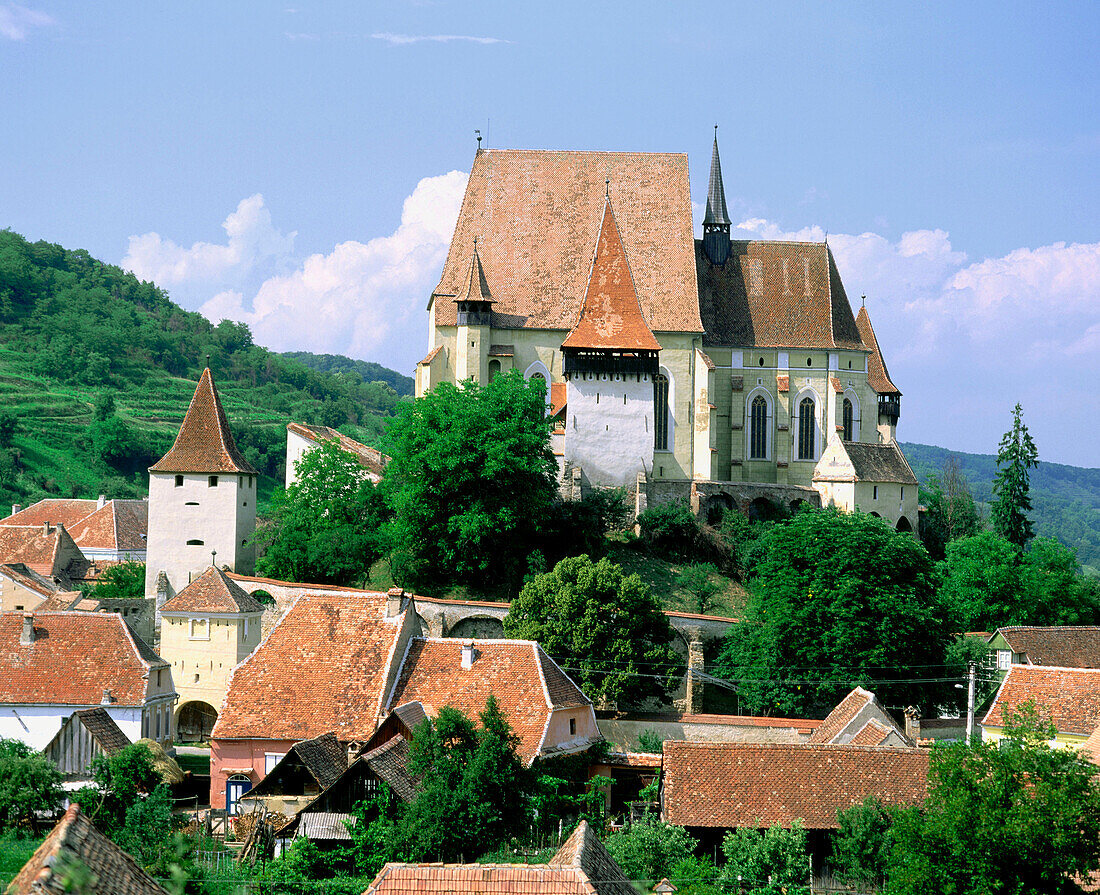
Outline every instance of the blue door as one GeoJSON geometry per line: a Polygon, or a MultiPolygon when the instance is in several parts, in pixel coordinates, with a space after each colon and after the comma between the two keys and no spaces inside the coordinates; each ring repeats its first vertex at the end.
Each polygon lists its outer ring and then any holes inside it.
{"type": "Polygon", "coordinates": [[[247,776],[237,774],[230,777],[227,782],[226,797],[226,810],[228,815],[235,815],[237,812],[238,802],[240,798],[252,788],[252,782],[247,776]]]}

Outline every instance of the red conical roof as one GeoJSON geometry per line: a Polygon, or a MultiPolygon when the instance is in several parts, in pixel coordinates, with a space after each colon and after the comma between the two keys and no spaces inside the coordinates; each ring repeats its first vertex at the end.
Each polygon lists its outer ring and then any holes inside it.
{"type": "Polygon", "coordinates": [[[209,368],[203,372],[176,439],[170,451],[150,468],[151,472],[259,474],[237,450],[209,368]]]}
{"type": "Polygon", "coordinates": [[[625,252],[609,198],[605,204],[603,220],[579,320],[562,344],[562,348],[659,351],[661,347],[646,322],[642,312],[625,252]]]}

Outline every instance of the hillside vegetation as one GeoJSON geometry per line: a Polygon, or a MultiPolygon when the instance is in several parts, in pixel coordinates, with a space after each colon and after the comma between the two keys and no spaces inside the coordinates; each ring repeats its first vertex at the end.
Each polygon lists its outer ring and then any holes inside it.
{"type": "MultiPolygon", "coordinates": [[[[386,422],[403,398],[388,381],[367,381],[352,367],[333,373],[320,371],[255,345],[247,325],[224,321],[217,325],[174,304],[163,289],[79,251],[43,242],[31,243],[9,230],[0,231],[0,503],[26,503],[45,497],[140,496],[147,492],[146,468],[169,447],[185,412],[203,366],[211,367],[241,451],[262,472],[261,498],[267,496],[284,475],[286,423],[293,420],[335,426],[367,444],[378,444],[386,422]]],[[[401,383],[400,375],[378,367],[380,378],[401,383]]]]}
{"type": "Polygon", "coordinates": [[[399,373],[376,363],[349,358],[343,355],[317,354],[305,351],[283,352],[282,356],[299,362],[312,369],[326,373],[352,374],[357,375],[365,382],[383,382],[389,385],[401,396],[413,397],[415,383],[413,378],[399,373]]]}
{"type": "MultiPolygon", "coordinates": [[[[1043,445],[1038,444],[1040,463],[1030,474],[1030,492],[1034,509],[1032,516],[1036,535],[1054,538],[1077,552],[1078,560],[1087,571],[1100,571],[1100,468],[1083,468],[1042,461],[1043,445]]],[[[959,453],[938,447],[914,443],[902,443],[902,448],[921,484],[927,484],[929,475],[939,475],[948,457],[954,457],[970,485],[984,517],[988,520],[988,505],[992,500],[992,483],[996,470],[996,455],[959,453]]]]}

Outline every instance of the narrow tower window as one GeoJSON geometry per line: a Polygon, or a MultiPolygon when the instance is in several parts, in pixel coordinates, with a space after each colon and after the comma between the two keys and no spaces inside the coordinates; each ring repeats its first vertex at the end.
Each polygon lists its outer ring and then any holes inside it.
{"type": "Polygon", "coordinates": [[[815,403],[812,397],[806,397],[799,403],[798,460],[813,460],[815,456],[815,430],[816,426],[815,413],[815,403]]]}
{"type": "Polygon", "coordinates": [[[184,483],[184,476],[176,474],[175,479],[175,484],[174,482],[175,487],[182,487],[184,483]]]}
{"type": "Polygon", "coordinates": [[[750,437],[750,459],[766,459],[767,453],[767,403],[763,395],[758,395],[752,402],[751,406],[750,437]]]}
{"type": "Polygon", "coordinates": [[[843,400],[842,415],[843,441],[852,441],[853,437],[853,406],[850,399],[846,398],[843,400]]]}
{"type": "Polygon", "coordinates": [[[218,484],[218,475],[210,475],[208,478],[208,487],[216,487],[218,484]]]}
{"type": "Polygon", "coordinates": [[[658,373],[654,378],[654,416],[655,420],[654,433],[654,450],[668,450],[668,402],[669,384],[668,379],[664,374],[658,373]]]}

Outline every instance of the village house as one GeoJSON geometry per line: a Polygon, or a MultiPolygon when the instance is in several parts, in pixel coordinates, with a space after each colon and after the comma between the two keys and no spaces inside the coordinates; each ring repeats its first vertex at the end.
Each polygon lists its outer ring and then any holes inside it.
{"type": "Polygon", "coordinates": [[[814,744],[883,746],[908,747],[914,746],[916,737],[907,735],[883,707],[875,694],[861,687],[855,687],[816,728],[807,741],[814,744]]]}
{"type": "Polygon", "coordinates": [[[97,500],[46,498],[25,508],[13,507],[13,514],[0,524],[13,525],[41,526],[46,523],[64,527],[84,557],[97,564],[133,561],[145,563],[148,522],[148,503],[141,499],[108,499],[101,494],[97,500]]]}
{"type": "Polygon", "coordinates": [[[386,864],[363,895],[409,895],[426,892],[444,892],[456,895],[512,895],[519,892],[535,895],[637,895],[637,891],[586,821],[582,822],[547,864],[386,864]]]}
{"type": "Polygon", "coordinates": [[[1053,666],[1076,668],[1100,668],[1100,626],[1010,626],[1000,628],[988,637],[988,652],[984,660],[985,670],[1002,681],[1012,665],[1053,666]]]}
{"type": "Polygon", "coordinates": [[[287,444],[285,484],[287,488],[297,480],[297,464],[303,455],[322,441],[327,440],[334,440],[359,463],[365,477],[375,483],[379,482],[390,458],[376,449],[362,444],[332,428],[323,426],[292,423],[287,426],[287,444]]]}
{"type": "Polygon", "coordinates": [[[331,732],[314,738],[297,742],[287,752],[241,802],[245,811],[262,802],[268,810],[286,815],[292,815],[339,779],[348,770],[348,751],[331,732]]]}
{"type": "Polygon", "coordinates": [[[46,756],[58,769],[68,781],[89,781],[92,776],[92,762],[99,757],[110,758],[132,743],[104,707],[76,711],[65,720],[58,732],[43,751],[46,756]]]}
{"type": "Polygon", "coordinates": [[[219,568],[211,566],[161,606],[160,654],[171,664],[179,700],[176,712],[177,739],[182,742],[208,740],[227,691],[230,672],[259,645],[261,638],[261,617],[265,607],[233,581],[219,568]]]}
{"type": "Polygon", "coordinates": [[[256,552],[250,541],[255,529],[258,472],[239,454],[210,371],[207,367],[202,374],[172,448],[150,468],[148,512],[149,523],[145,591],[147,597],[156,597],[156,627],[159,631],[161,607],[212,564],[246,574],[253,572],[256,552]]]}
{"type": "Polygon", "coordinates": [[[0,612],[35,610],[45,601],[59,592],[61,588],[59,583],[32,570],[23,563],[0,563],[0,612]]]}
{"type": "Polygon", "coordinates": [[[534,642],[494,640],[451,640],[423,637],[414,601],[396,589],[387,594],[345,590],[300,594],[258,649],[232,671],[228,692],[212,734],[210,804],[236,810],[237,801],[277,765],[296,743],[331,732],[345,748],[354,751],[368,743],[392,710],[416,700],[430,716],[447,704],[475,717],[491,693],[520,739],[520,754],[528,764],[537,757],[581,751],[600,739],[591,702],[534,642]]]}
{"type": "Polygon", "coordinates": [[[854,315],[828,243],[733,240],[715,138],[701,240],[694,237],[686,154],[477,149],[441,278],[428,300],[429,351],[416,370],[416,394],[421,397],[440,382],[486,381],[513,369],[544,384],[565,495],[578,496],[592,486],[624,486],[634,494],[636,510],[665,500],[686,499],[704,517],[735,506],[745,512],[756,502],[830,504],[877,514],[901,530],[916,531],[916,483],[895,442],[901,393],[891,380],[866,307],[854,315]],[[827,450],[838,442],[870,447],[863,451],[827,450]]]}
{"type": "Polygon", "coordinates": [[[46,895],[74,891],[69,871],[74,867],[86,867],[89,880],[95,880],[94,887],[80,890],[98,895],[168,895],[167,891],[139,866],[133,858],[98,830],[79,806],[74,804],[69,807],[65,814],[7,887],[5,895],[46,895]]]}
{"type": "Polygon", "coordinates": [[[89,563],[64,526],[45,522],[37,525],[16,525],[0,524],[0,563],[18,568],[23,567],[66,590],[74,590],[74,583],[84,579],[89,563]]]}
{"type": "Polygon", "coordinates": [[[816,858],[827,857],[829,832],[838,828],[837,811],[863,802],[869,795],[887,806],[922,805],[927,795],[929,749],[825,744],[730,744],[671,742],[664,743],[664,775],[662,793],[662,817],[666,822],[686,827],[708,849],[719,845],[725,832],[741,828],[762,829],[777,825],[788,828],[797,821],[808,831],[811,851],[816,858]]]}
{"type": "Polygon", "coordinates": [[[169,665],[132,631],[118,613],[62,612],[0,613],[0,737],[19,739],[39,751],[48,745],[70,715],[81,709],[102,707],[128,739],[150,738],[163,745],[171,744],[173,707],[177,698],[169,665]]]}
{"type": "Polygon", "coordinates": [[[1033,703],[1041,718],[1052,723],[1058,732],[1050,745],[1080,747],[1100,725],[1100,668],[1075,668],[1014,664],[1009,668],[991,706],[981,722],[982,742],[996,742],[1004,736],[1004,722],[1026,704],[1033,703]]]}

